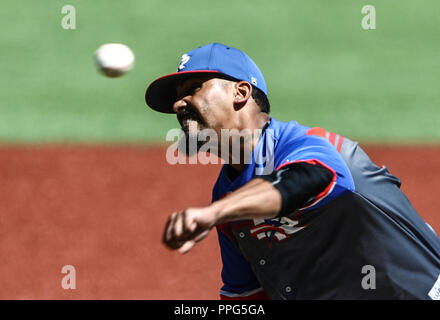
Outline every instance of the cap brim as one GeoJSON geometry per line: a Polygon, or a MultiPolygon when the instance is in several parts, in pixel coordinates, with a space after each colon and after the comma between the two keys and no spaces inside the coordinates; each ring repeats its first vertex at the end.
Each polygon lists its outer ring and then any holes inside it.
{"type": "Polygon", "coordinates": [[[186,71],[178,72],[166,75],[159,78],[152,82],[148,87],[145,94],[145,99],[148,106],[153,109],[159,112],[166,113],[174,113],[173,108],[174,103],[177,98],[176,89],[176,85],[181,81],[185,79],[193,77],[197,75],[204,74],[219,74],[219,72],[214,70],[196,70],[194,71],[186,71]]]}

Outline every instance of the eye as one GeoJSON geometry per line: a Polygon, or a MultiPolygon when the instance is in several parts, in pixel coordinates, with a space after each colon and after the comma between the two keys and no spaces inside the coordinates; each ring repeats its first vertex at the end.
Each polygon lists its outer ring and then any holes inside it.
{"type": "Polygon", "coordinates": [[[185,89],[184,87],[179,90],[180,89],[177,89],[177,93],[179,98],[182,98],[189,95],[193,95],[202,88],[203,83],[204,82],[198,81],[190,83],[185,89]]]}
{"type": "Polygon", "coordinates": [[[191,95],[198,91],[201,87],[201,83],[197,82],[192,84],[191,84],[188,89],[187,89],[185,93],[187,94],[185,95],[191,95]]]}

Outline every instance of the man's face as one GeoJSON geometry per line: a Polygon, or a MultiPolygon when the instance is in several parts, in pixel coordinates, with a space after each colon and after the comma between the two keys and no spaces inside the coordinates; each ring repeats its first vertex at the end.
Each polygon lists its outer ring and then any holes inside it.
{"type": "Polygon", "coordinates": [[[222,128],[233,128],[233,86],[234,82],[210,76],[205,76],[188,79],[183,81],[176,87],[177,99],[172,107],[176,113],[178,120],[184,132],[196,133],[203,129],[214,129],[219,135],[222,128]]]}
{"type": "Polygon", "coordinates": [[[234,114],[233,91],[235,82],[209,76],[202,76],[189,79],[183,81],[176,87],[177,98],[172,108],[176,113],[179,122],[185,135],[185,139],[181,139],[179,143],[179,149],[183,151],[190,156],[199,151],[204,144],[209,141],[210,146],[215,148],[209,150],[218,156],[218,152],[221,142],[221,129],[233,128],[235,112],[234,114]],[[215,136],[210,135],[208,139],[199,133],[204,129],[210,129],[215,132],[215,136]],[[194,141],[197,143],[192,148],[191,146],[194,141]]]}

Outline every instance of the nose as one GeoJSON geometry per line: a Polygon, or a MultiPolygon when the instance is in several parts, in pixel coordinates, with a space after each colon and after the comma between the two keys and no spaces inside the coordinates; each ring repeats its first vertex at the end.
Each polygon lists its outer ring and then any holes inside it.
{"type": "Polygon", "coordinates": [[[173,109],[174,113],[178,113],[180,109],[185,108],[187,105],[186,101],[183,99],[178,99],[178,100],[174,102],[173,107],[173,109]]]}

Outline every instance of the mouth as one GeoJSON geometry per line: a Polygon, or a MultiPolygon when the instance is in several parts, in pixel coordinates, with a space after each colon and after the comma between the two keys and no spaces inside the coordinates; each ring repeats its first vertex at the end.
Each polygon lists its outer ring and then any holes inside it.
{"type": "Polygon", "coordinates": [[[186,109],[185,109],[177,115],[178,120],[181,126],[183,131],[188,131],[193,128],[195,128],[200,129],[204,124],[204,122],[199,114],[194,109],[188,108],[186,109]]]}

